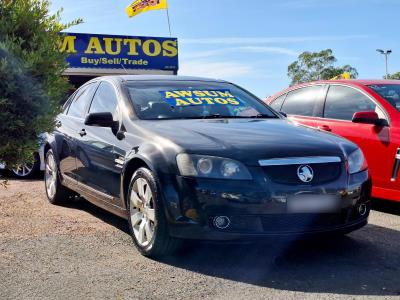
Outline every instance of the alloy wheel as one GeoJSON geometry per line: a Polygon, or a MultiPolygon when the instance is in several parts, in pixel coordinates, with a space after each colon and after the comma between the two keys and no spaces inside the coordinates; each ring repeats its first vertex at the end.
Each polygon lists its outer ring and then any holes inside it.
{"type": "Polygon", "coordinates": [[[13,173],[18,176],[21,177],[25,177],[30,175],[33,169],[34,164],[32,163],[25,163],[21,165],[20,165],[15,168],[12,168],[13,173]]]}
{"type": "Polygon", "coordinates": [[[134,235],[136,240],[140,246],[144,247],[148,246],[151,242],[154,234],[156,221],[153,193],[147,180],[139,176],[133,184],[132,189],[130,196],[130,215],[131,223],[134,235]]]}
{"type": "Polygon", "coordinates": [[[52,153],[49,153],[46,159],[45,178],[45,182],[47,194],[48,194],[49,198],[53,198],[55,196],[56,192],[57,176],[57,172],[56,163],[54,157],[52,153]]]}

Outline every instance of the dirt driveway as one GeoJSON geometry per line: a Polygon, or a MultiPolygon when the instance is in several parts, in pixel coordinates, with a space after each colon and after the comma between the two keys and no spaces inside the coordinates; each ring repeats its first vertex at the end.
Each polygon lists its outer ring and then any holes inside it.
{"type": "Polygon", "coordinates": [[[370,298],[400,298],[400,217],[397,205],[384,212],[373,211],[368,226],[341,239],[283,243],[271,243],[252,245],[235,245],[195,244],[178,256],[156,261],[142,257],[133,247],[125,221],[99,209],[84,201],[75,201],[65,207],[49,205],[45,198],[43,183],[39,180],[31,181],[12,180],[7,190],[0,189],[0,299],[88,299],[157,299],[178,298],[182,299],[215,298],[221,299],[274,298],[284,299],[297,298],[303,299],[370,298]]]}

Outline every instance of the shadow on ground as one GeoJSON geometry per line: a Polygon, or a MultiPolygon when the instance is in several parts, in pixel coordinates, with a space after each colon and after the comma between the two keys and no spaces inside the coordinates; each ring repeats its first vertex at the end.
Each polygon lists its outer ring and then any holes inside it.
{"type": "MultiPolygon", "coordinates": [[[[283,290],[313,293],[328,293],[348,295],[366,295],[379,296],[400,295],[400,231],[371,224],[346,236],[341,237],[302,241],[285,241],[271,240],[263,243],[251,244],[239,244],[191,243],[175,256],[159,259],[159,262],[184,270],[213,277],[226,279],[236,282],[283,290]]],[[[71,209],[77,209],[85,211],[128,234],[127,222],[83,200],[74,200],[66,206],[71,209]]],[[[385,202],[385,204],[374,204],[375,208],[391,214],[388,218],[397,218],[398,212],[398,206],[385,202]]]]}
{"type": "Polygon", "coordinates": [[[384,200],[385,199],[373,199],[372,204],[373,202],[373,209],[378,211],[395,215],[400,216],[400,202],[384,200]]]}
{"type": "Polygon", "coordinates": [[[7,181],[16,180],[20,180],[29,181],[27,182],[41,180],[44,178],[44,172],[42,171],[38,171],[37,173],[33,174],[32,175],[25,178],[19,178],[15,175],[9,170],[4,169],[0,169],[0,181],[3,180],[9,180],[7,181]]]}
{"type": "MultiPolygon", "coordinates": [[[[193,272],[259,286],[285,290],[306,292],[357,295],[400,295],[400,232],[395,230],[373,225],[368,225],[362,229],[343,237],[301,241],[283,241],[271,240],[264,243],[248,244],[192,242],[176,256],[159,259],[160,262],[193,272]]],[[[129,232],[126,221],[107,212],[81,199],[70,204],[70,208],[83,210],[127,233],[129,232]]]]}
{"type": "Polygon", "coordinates": [[[165,263],[184,269],[199,273],[245,283],[277,289],[306,292],[358,295],[400,295],[400,232],[385,228],[372,225],[368,225],[364,229],[344,237],[331,239],[286,242],[278,241],[244,245],[198,244],[191,247],[190,251],[182,254],[178,257],[171,257],[161,260],[165,263]],[[398,242],[393,245],[390,240],[398,242]]]}
{"type": "Polygon", "coordinates": [[[82,198],[77,197],[62,206],[72,209],[76,209],[84,211],[103,221],[128,234],[129,234],[128,222],[124,219],[110,213],[98,207],[82,198]]]}

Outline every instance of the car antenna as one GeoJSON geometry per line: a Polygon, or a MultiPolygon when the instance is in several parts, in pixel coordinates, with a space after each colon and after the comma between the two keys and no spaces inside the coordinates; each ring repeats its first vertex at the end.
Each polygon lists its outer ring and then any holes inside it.
{"type": "Polygon", "coordinates": [[[123,64],[122,63],[120,64],[127,75],[129,75],[129,74],[123,64]]]}

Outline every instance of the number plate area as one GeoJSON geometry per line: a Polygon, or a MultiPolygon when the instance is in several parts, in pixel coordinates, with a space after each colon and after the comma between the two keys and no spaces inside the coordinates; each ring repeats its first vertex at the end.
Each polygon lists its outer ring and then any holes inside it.
{"type": "Polygon", "coordinates": [[[304,194],[297,195],[287,196],[287,213],[327,213],[338,212],[340,209],[340,203],[338,195],[326,195],[304,194]]]}

